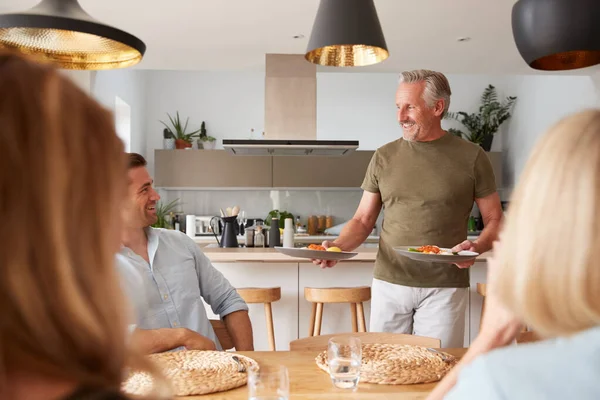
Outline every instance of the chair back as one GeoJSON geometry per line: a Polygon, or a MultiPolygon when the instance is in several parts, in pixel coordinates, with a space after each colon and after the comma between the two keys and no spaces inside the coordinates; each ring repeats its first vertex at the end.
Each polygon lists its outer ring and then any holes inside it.
{"type": "Polygon", "coordinates": [[[411,345],[435,348],[441,348],[441,341],[438,339],[407,334],[368,332],[359,332],[355,333],[345,333],[314,336],[295,340],[290,342],[290,350],[295,351],[309,350],[310,351],[322,351],[327,349],[329,339],[333,337],[338,337],[351,336],[359,338],[362,343],[375,344],[375,343],[384,344],[390,344],[411,345]]]}
{"type": "Polygon", "coordinates": [[[228,331],[226,326],[223,321],[219,320],[209,320],[223,350],[228,350],[234,348],[233,341],[228,331]]]}

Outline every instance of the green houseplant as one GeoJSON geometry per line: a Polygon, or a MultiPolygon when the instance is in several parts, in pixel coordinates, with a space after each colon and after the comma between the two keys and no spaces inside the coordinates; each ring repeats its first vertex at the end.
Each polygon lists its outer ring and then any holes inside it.
{"type": "Polygon", "coordinates": [[[176,199],[166,205],[162,202],[158,202],[156,207],[156,211],[157,219],[156,223],[152,225],[152,227],[159,228],[168,228],[171,226],[169,221],[167,220],[167,216],[176,209],[179,205],[179,199],[176,199]]]}
{"type": "Polygon", "coordinates": [[[454,113],[450,111],[445,118],[452,119],[458,121],[467,129],[467,134],[459,129],[451,128],[447,130],[453,134],[466,139],[481,146],[486,151],[490,151],[494,135],[505,121],[510,118],[512,108],[517,98],[512,96],[507,97],[503,102],[498,101],[498,97],[496,89],[493,85],[489,85],[484,91],[481,98],[481,103],[478,113],[467,113],[462,111],[454,113]]]}
{"type": "Polygon", "coordinates": [[[216,138],[207,135],[207,134],[205,122],[204,120],[201,125],[199,138],[198,141],[198,148],[202,148],[207,150],[214,149],[216,142],[216,138]]]}
{"type": "Polygon", "coordinates": [[[168,126],[166,123],[161,120],[160,122],[171,132],[175,139],[175,145],[177,149],[183,149],[192,146],[192,139],[197,136],[201,129],[191,132],[187,132],[189,117],[186,120],[185,125],[182,124],[179,115],[178,110],[174,118],[167,113],[169,119],[172,126],[168,126]]]}

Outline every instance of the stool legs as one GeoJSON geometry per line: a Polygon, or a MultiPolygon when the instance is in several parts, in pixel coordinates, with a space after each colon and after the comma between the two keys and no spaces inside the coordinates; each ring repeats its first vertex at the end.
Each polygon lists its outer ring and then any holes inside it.
{"type": "Polygon", "coordinates": [[[317,303],[315,321],[313,336],[319,336],[321,331],[322,318],[323,310],[323,303],[317,303]]]}
{"type": "Polygon", "coordinates": [[[366,332],[366,324],[364,312],[363,303],[357,303],[356,306],[357,309],[358,327],[359,332],[366,332]]]}
{"type": "Polygon", "coordinates": [[[308,336],[314,336],[314,332],[316,315],[317,303],[312,303],[312,308],[311,315],[309,323],[309,329],[308,336]]]}
{"type": "Polygon", "coordinates": [[[265,318],[267,326],[267,331],[269,346],[271,351],[275,351],[276,349],[275,345],[274,328],[272,313],[271,303],[266,303],[264,304],[265,312],[265,318]]]}
{"type": "Polygon", "coordinates": [[[352,331],[354,332],[358,332],[357,317],[357,304],[355,303],[350,303],[350,309],[352,324],[352,331]]]}

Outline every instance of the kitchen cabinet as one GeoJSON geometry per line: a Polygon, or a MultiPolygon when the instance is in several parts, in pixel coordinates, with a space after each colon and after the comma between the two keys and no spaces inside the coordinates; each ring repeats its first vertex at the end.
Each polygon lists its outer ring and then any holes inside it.
{"type": "Polygon", "coordinates": [[[333,157],[323,156],[281,156],[273,157],[273,187],[304,187],[351,188],[360,188],[370,161],[375,151],[356,151],[346,156],[333,157]]]}
{"type": "MultiPolygon", "coordinates": [[[[157,187],[170,188],[178,187],[199,188],[324,188],[360,188],[374,151],[356,151],[346,156],[251,156],[233,155],[224,150],[155,150],[155,183],[157,187]]],[[[487,152],[494,171],[498,188],[503,188],[502,152],[487,152]]]]}
{"type": "MultiPolygon", "coordinates": [[[[281,287],[282,298],[272,304],[276,347],[278,351],[289,350],[289,342],[296,339],[307,337],[309,327],[312,305],[304,297],[304,287],[338,287],[371,286],[373,277],[374,261],[344,262],[333,268],[323,270],[311,263],[254,261],[249,260],[234,262],[213,262],[214,267],[222,273],[234,287],[281,287]]],[[[469,297],[466,309],[464,345],[468,347],[478,334],[482,302],[482,297],[476,293],[477,282],[486,283],[487,265],[485,259],[479,259],[471,269],[469,297]]],[[[352,331],[350,305],[345,304],[328,304],[324,305],[321,335],[352,331]]],[[[268,344],[264,308],[262,304],[249,304],[249,313],[253,329],[255,351],[265,351],[269,349],[268,344]]],[[[370,321],[371,301],[364,303],[365,317],[368,331],[370,321]]],[[[209,319],[219,319],[213,314],[209,305],[204,303],[209,319]]]]}
{"type": "Polygon", "coordinates": [[[223,150],[155,150],[155,186],[160,187],[182,187],[205,188],[236,187],[272,187],[272,156],[234,156],[223,150]]]}
{"type": "Polygon", "coordinates": [[[251,156],[233,155],[223,150],[155,150],[155,186],[166,188],[180,187],[199,188],[210,188],[295,187],[360,188],[367,168],[374,151],[357,151],[345,156],[334,157],[326,156],[251,156]]]}

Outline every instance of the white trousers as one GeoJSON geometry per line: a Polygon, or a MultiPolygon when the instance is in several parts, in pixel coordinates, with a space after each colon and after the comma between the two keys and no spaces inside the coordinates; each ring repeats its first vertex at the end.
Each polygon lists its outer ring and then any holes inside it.
{"type": "Polygon", "coordinates": [[[402,333],[441,339],[441,347],[450,348],[464,347],[465,315],[468,298],[468,288],[420,288],[398,285],[379,280],[373,278],[372,289],[370,324],[370,332],[379,332],[402,333]]]}

